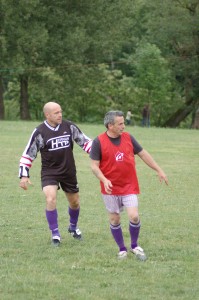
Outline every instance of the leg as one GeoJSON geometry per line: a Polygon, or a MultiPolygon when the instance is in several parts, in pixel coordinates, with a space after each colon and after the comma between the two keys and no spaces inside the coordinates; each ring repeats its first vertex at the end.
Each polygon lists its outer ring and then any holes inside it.
{"type": "Polygon", "coordinates": [[[108,212],[110,227],[111,232],[114,239],[119,248],[118,258],[121,259],[126,257],[127,255],[127,250],[124,244],[124,242],[122,230],[120,223],[120,211],[121,213],[123,207],[121,199],[121,197],[114,195],[106,195],[102,194],[102,198],[104,202],[107,212],[108,212]]]}
{"type": "Polygon", "coordinates": [[[60,240],[60,234],[58,228],[58,216],[56,206],[56,205],[57,185],[48,185],[43,188],[44,196],[45,194],[46,204],[46,218],[48,222],[49,228],[51,230],[52,234],[52,239],[54,243],[55,244],[59,244],[60,240]]]}
{"type": "Polygon", "coordinates": [[[79,229],[77,227],[78,220],[79,216],[80,208],[79,193],[67,193],[65,192],[67,198],[69,203],[69,207],[68,211],[70,218],[70,223],[68,231],[72,234],[73,237],[77,239],[81,239],[81,233],[79,229]]]}
{"type": "Polygon", "coordinates": [[[131,238],[131,247],[130,251],[135,254],[138,259],[142,261],[145,261],[147,258],[145,254],[143,249],[139,246],[138,245],[138,241],[140,229],[140,221],[138,211],[138,207],[129,207],[127,208],[127,212],[129,219],[129,230],[131,238]]]}
{"type": "Polygon", "coordinates": [[[109,215],[110,229],[113,237],[119,248],[119,256],[120,254],[121,253],[126,255],[127,250],[124,244],[124,242],[122,230],[120,223],[120,214],[116,213],[109,213],[109,215]],[[126,253],[123,253],[124,252],[126,253]]]}
{"type": "Polygon", "coordinates": [[[129,230],[131,238],[131,248],[134,248],[138,246],[138,241],[140,229],[140,223],[138,211],[138,207],[126,207],[129,220],[129,230]]]}
{"type": "Polygon", "coordinates": [[[80,208],[80,202],[79,195],[78,191],[77,193],[67,193],[65,192],[67,198],[69,203],[69,207],[72,209],[77,210],[80,208]]]}
{"type": "Polygon", "coordinates": [[[44,187],[43,186],[43,191],[45,195],[46,203],[46,208],[47,210],[52,211],[56,209],[56,203],[57,189],[58,189],[57,185],[49,185],[44,187]]]}

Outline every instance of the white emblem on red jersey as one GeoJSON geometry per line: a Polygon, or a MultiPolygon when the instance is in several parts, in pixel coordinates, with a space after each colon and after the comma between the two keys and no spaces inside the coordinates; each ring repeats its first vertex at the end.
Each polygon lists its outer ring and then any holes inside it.
{"type": "Polygon", "coordinates": [[[124,154],[120,152],[117,152],[115,156],[117,162],[118,161],[123,161],[123,158],[124,154]]]}

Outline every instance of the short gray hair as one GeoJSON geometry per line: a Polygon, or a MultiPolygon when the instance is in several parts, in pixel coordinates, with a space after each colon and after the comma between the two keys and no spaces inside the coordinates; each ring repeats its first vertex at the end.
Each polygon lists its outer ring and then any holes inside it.
{"type": "Polygon", "coordinates": [[[106,113],[104,119],[104,124],[106,128],[108,128],[108,124],[112,124],[112,126],[115,122],[115,117],[124,117],[124,113],[121,111],[110,111],[106,113]]]}

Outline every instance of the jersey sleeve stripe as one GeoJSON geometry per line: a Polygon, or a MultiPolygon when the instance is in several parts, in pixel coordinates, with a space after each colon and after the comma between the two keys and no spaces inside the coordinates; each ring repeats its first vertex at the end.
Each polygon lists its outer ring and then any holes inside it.
{"type": "Polygon", "coordinates": [[[87,142],[86,142],[83,147],[83,150],[88,153],[90,153],[92,144],[92,140],[91,140],[87,142]]]}

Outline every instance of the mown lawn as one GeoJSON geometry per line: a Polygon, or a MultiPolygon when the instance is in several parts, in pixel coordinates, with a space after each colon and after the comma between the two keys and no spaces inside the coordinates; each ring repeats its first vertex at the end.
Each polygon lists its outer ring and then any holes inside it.
{"type": "MultiPolygon", "coordinates": [[[[0,121],[0,143],[1,147],[0,160],[0,171],[1,216],[0,223],[1,232],[0,253],[0,300],[16,299],[21,300],[38,299],[47,300],[51,299],[84,300],[172,300],[199,299],[199,237],[198,233],[199,223],[198,212],[199,188],[199,131],[193,130],[150,128],[130,127],[126,128],[131,132],[144,148],[148,150],[167,173],[170,185],[160,184],[154,171],[148,167],[137,157],[137,169],[141,188],[140,203],[140,213],[142,225],[140,237],[140,245],[144,248],[149,260],[145,262],[138,262],[130,252],[127,259],[122,261],[117,260],[117,247],[111,236],[106,212],[100,196],[99,182],[91,173],[89,163],[89,157],[76,145],[74,149],[79,180],[81,201],[81,212],[79,222],[79,226],[85,238],[80,242],[73,240],[67,233],[68,220],[67,203],[61,190],[58,195],[58,206],[60,230],[62,235],[62,245],[58,248],[52,248],[50,241],[50,236],[45,216],[45,202],[40,186],[40,155],[36,160],[31,171],[31,178],[33,185],[26,192],[19,188],[18,169],[19,159],[33,129],[38,123],[34,122],[18,122],[0,121]]],[[[89,136],[93,138],[104,130],[103,125],[90,125],[84,124],[79,127],[89,136]]],[[[122,218],[122,223],[126,246],[130,245],[127,216],[124,211],[122,218]]]]}

